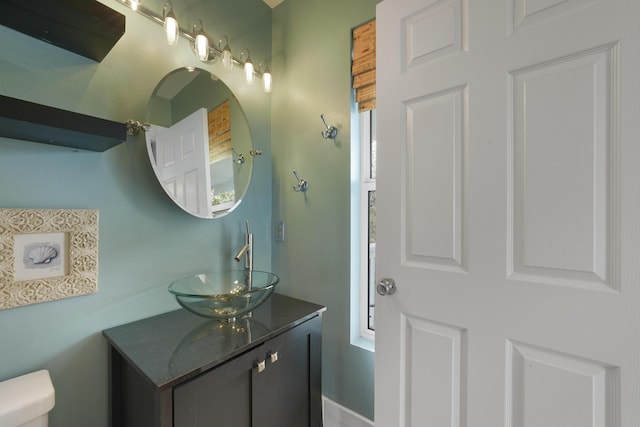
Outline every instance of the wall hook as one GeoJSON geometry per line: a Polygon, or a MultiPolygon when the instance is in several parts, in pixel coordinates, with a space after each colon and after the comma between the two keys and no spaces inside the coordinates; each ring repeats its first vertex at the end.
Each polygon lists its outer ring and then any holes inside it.
{"type": "Polygon", "coordinates": [[[131,119],[128,119],[125,123],[127,127],[127,135],[131,136],[138,135],[141,130],[145,131],[145,132],[150,128],[150,124],[131,119]]]}
{"type": "Polygon", "coordinates": [[[305,192],[308,188],[309,186],[308,181],[299,178],[299,177],[296,170],[293,170],[293,173],[298,182],[297,184],[293,186],[294,191],[299,192],[305,192]]]}
{"type": "Polygon", "coordinates": [[[326,130],[322,131],[321,134],[324,139],[334,139],[336,138],[338,133],[338,129],[334,126],[329,126],[326,121],[323,113],[320,116],[326,128],[326,130]]]}
{"type": "Polygon", "coordinates": [[[244,154],[240,153],[237,153],[233,147],[232,146],[232,151],[236,156],[234,163],[241,165],[245,163],[245,158],[244,154]]]}

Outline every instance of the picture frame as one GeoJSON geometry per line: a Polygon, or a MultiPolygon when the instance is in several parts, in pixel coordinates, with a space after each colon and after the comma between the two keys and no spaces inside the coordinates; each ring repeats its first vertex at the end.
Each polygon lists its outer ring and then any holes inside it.
{"type": "Polygon", "coordinates": [[[98,259],[99,213],[98,209],[0,209],[0,310],[94,293],[98,291],[98,259]]]}

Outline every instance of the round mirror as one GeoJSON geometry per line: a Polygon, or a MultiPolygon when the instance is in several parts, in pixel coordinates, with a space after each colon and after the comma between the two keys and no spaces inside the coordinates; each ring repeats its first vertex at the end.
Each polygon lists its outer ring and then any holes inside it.
{"type": "Polygon", "coordinates": [[[158,181],[172,200],[188,213],[201,218],[213,218],[222,216],[234,209],[241,201],[250,183],[253,163],[253,150],[251,136],[247,119],[238,101],[228,87],[214,75],[201,69],[181,68],[166,75],[156,87],[149,102],[146,119],[150,126],[145,133],[148,155],[158,181]]]}

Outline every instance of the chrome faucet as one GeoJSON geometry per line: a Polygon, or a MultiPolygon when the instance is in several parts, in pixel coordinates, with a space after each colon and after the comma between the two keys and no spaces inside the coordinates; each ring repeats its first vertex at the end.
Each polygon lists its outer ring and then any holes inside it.
{"type": "Polygon", "coordinates": [[[253,270],[253,235],[249,229],[249,221],[246,221],[246,229],[245,244],[234,258],[235,262],[239,262],[244,255],[245,259],[245,269],[248,273],[253,270]]]}
{"type": "MultiPolygon", "coordinates": [[[[234,260],[239,263],[243,255],[245,258],[245,283],[247,290],[252,290],[253,278],[253,235],[250,231],[249,226],[249,222],[248,219],[245,223],[246,225],[246,229],[245,244],[236,255],[234,258],[234,260]]],[[[250,312],[248,315],[249,316],[253,315],[250,312]]],[[[247,305],[249,302],[247,299],[247,305]]]]}

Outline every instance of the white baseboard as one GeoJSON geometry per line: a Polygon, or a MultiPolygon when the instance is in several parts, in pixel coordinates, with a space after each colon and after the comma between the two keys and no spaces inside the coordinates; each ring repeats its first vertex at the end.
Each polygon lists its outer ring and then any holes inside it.
{"type": "Polygon", "coordinates": [[[323,411],[324,427],[373,427],[374,423],[362,416],[346,408],[323,396],[323,411]]]}

